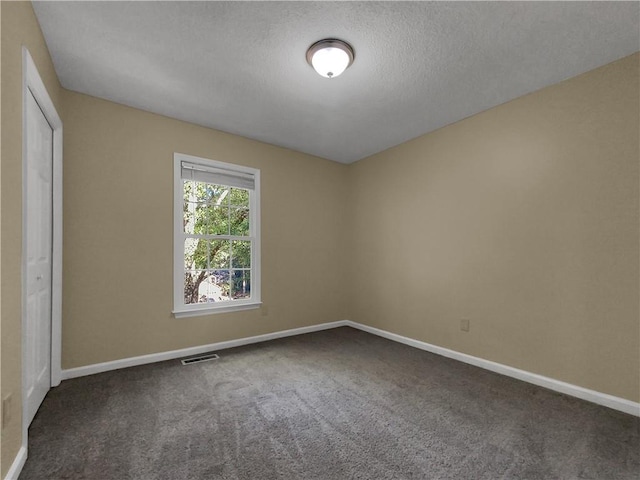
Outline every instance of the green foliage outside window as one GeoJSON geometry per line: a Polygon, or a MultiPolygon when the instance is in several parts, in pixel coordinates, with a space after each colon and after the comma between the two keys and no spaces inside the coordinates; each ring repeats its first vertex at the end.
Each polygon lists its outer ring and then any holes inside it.
{"type": "Polygon", "coordinates": [[[228,237],[249,237],[249,191],[243,189],[192,181],[184,181],[183,226],[187,237],[185,241],[185,284],[184,292],[185,304],[246,298],[250,296],[251,240],[235,239],[228,237]],[[206,281],[206,290],[213,293],[202,294],[200,286],[206,281]]]}

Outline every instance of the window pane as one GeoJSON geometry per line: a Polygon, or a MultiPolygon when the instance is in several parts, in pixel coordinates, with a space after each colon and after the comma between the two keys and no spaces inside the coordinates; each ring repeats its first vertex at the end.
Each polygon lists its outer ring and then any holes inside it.
{"type": "Polygon", "coordinates": [[[195,223],[195,204],[186,201],[183,205],[183,230],[185,233],[192,234],[194,233],[195,223]]]}
{"type": "Polygon", "coordinates": [[[189,181],[185,181],[185,201],[195,202],[200,203],[205,203],[211,198],[211,193],[209,189],[207,184],[201,182],[189,181]]]}
{"type": "Polygon", "coordinates": [[[194,212],[195,223],[194,224],[193,233],[199,235],[207,233],[207,225],[209,221],[207,215],[207,206],[201,203],[196,204],[192,204],[194,212]]]}
{"type": "Polygon", "coordinates": [[[183,213],[182,216],[182,222],[184,226],[184,231],[185,233],[201,235],[207,232],[206,227],[208,222],[206,206],[200,203],[186,202],[182,208],[183,213]]]}
{"type": "Polygon", "coordinates": [[[199,290],[200,286],[207,276],[207,271],[185,271],[184,288],[184,303],[187,304],[202,303],[199,294],[199,290]]]}
{"type": "Polygon", "coordinates": [[[229,270],[216,270],[211,273],[208,287],[209,289],[209,295],[210,301],[218,302],[223,301],[230,301],[230,274],[229,270]]]}
{"type": "Polygon", "coordinates": [[[230,204],[236,206],[240,206],[249,207],[249,191],[247,190],[236,188],[231,188],[230,193],[230,204]]]}
{"type": "Polygon", "coordinates": [[[183,180],[183,198],[184,202],[186,202],[195,201],[194,188],[194,182],[187,180],[183,180]]]}
{"type": "Polygon", "coordinates": [[[211,206],[213,207],[208,207],[208,217],[209,219],[207,233],[214,235],[229,235],[229,211],[228,207],[211,206]]]}
{"type": "Polygon", "coordinates": [[[230,261],[230,241],[226,240],[211,240],[209,243],[209,269],[228,269],[230,261]]]}
{"type": "Polygon", "coordinates": [[[251,264],[251,241],[232,241],[232,268],[250,268],[251,264]]]}
{"type": "Polygon", "coordinates": [[[185,202],[206,203],[212,205],[225,205],[229,203],[229,187],[222,185],[217,185],[187,180],[183,180],[183,197],[185,202]]]}
{"type": "Polygon", "coordinates": [[[233,208],[232,206],[231,210],[230,223],[230,227],[231,235],[244,236],[249,236],[249,210],[246,208],[233,208]]]}
{"type": "MultiPolygon", "coordinates": [[[[224,278],[216,272],[208,271],[203,280],[198,287],[198,303],[210,303],[229,300],[228,295],[225,293],[224,279],[220,284],[220,280],[224,278]]],[[[228,272],[227,277],[228,279],[228,272]]]]}
{"type": "Polygon", "coordinates": [[[183,220],[184,232],[190,234],[202,234],[206,233],[206,225],[208,220],[206,216],[207,212],[205,205],[191,202],[185,202],[183,205],[183,220]]]}
{"type": "Polygon", "coordinates": [[[237,299],[250,298],[250,270],[232,270],[232,298],[237,299]]]}
{"type": "Polygon", "coordinates": [[[220,185],[206,184],[205,189],[207,193],[207,200],[210,205],[227,205],[229,200],[229,187],[220,185]]]}
{"type": "Polygon", "coordinates": [[[196,238],[187,238],[185,241],[184,248],[185,270],[202,270],[207,268],[207,241],[196,238]]]}

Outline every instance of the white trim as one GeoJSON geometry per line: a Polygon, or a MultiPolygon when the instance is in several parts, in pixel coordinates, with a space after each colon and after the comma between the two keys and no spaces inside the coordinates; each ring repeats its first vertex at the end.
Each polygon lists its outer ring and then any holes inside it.
{"type": "MultiPolygon", "coordinates": [[[[27,48],[22,46],[22,200],[22,252],[26,252],[25,220],[26,216],[26,191],[25,187],[27,164],[26,154],[28,145],[27,132],[27,107],[28,91],[32,94],[53,131],[52,187],[52,281],[51,369],[50,386],[58,386],[62,378],[61,357],[62,271],[62,218],[63,132],[63,124],[48,93],[35,64],[27,48]]],[[[21,368],[22,424],[22,445],[14,466],[18,465],[20,470],[26,459],[28,448],[28,425],[25,387],[26,383],[25,373],[26,363],[26,338],[24,333],[26,329],[26,259],[24,255],[21,260],[22,274],[21,284],[22,288],[22,364],[21,368]]]]}
{"type": "Polygon", "coordinates": [[[174,152],[174,159],[180,162],[182,161],[187,162],[193,166],[200,165],[205,167],[209,167],[215,170],[218,169],[231,172],[240,172],[246,174],[254,175],[260,171],[252,167],[224,162],[191,155],[177,152],[174,152]]]}
{"type": "MultiPolygon", "coordinates": [[[[27,139],[25,134],[26,130],[26,116],[27,88],[31,92],[43,112],[53,131],[53,197],[52,201],[53,217],[52,250],[52,307],[51,358],[51,385],[56,386],[60,384],[61,378],[61,351],[62,295],[63,215],[63,124],[40,76],[36,66],[27,48],[23,46],[23,181],[26,164],[26,157],[27,139]]],[[[23,302],[26,291],[23,284],[23,302]]],[[[23,252],[26,247],[24,243],[27,239],[23,239],[23,252]]],[[[23,197],[23,220],[25,202],[23,197]]],[[[23,273],[23,282],[25,278],[23,273]]]]}
{"type": "Polygon", "coordinates": [[[62,121],[54,127],[53,151],[53,203],[52,264],[52,319],[51,342],[51,384],[53,388],[61,383],[61,369],[62,320],[62,299],[63,279],[62,275],[63,267],[63,148],[63,130],[62,121]]]}
{"type": "Polygon", "coordinates": [[[62,375],[64,380],[124,368],[180,358],[220,350],[257,343],[324,330],[347,326],[350,324],[344,320],[310,326],[297,328],[250,337],[220,342],[211,344],[171,351],[140,356],[63,370],[62,375]]]}
{"type": "Polygon", "coordinates": [[[226,302],[218,306],[207,308],[207,304],[201,305],[197,305],[198,308],[189,308],[185,305],[184,309],[174,310],[172,312],[175,318],[181,318],[199,316],[204,316],[209,314],[224,313],[261,308],[262,302],[253,302],[241,303],[237,302],[226,302]]]}
{"type": "Polygon", "coordinates": [[[3,480],[17,480],[23,468],[27,458],[27,448],[23,445],[20,449],[6,475],[3,480]]]}
{"type": "MultiPolygon", "coordinates": [[[[174,238],[173,287],[173,313],[176,318],[199,316],[258,308],[261,304],[261,255],[260,174],[260,170],[250,167],[217,161],[185,154],[174,152],[174,238]],[[183,201],[182,162],[187,162],[207,168],[217,169],[251,175],[254,180],[254,187],[249,192],[249,202],[250,228],[249,237],[252,241],[251,260],[251,298],[244,300],[235,300],[213,304],[184,305],[184,242],[185,236],[183,226],[183,201]]],[[[216,236],[211,238],[230,238],[234,236],[216,236]]]]}
{"type": "Polygon", "coordinates": [[[592,390],[544,376],[466,354],[406,337],[376,328],[350,321],[346,321],[346,325],[387,339],[472,365],[510,377],[601,405],[636,416],[640,416],[640,404],[629,400],[592,390]]]}
{"type": "Polygon", "coordinates": [[[342,320],[328,323],[298,328],[251,337],[166,352],[135,357],[81,367],[63,370],[62,375],[63,379],[74,378],[122,368],[168,360],[219,350],[324,330],[346,326],[358,329],[393,341],[469,364],[513,378],[517,379],[636,416],[640,416],[640,403],[635,402],[578,386],[526,371],[413,339],[348,320],[342,320]]]}

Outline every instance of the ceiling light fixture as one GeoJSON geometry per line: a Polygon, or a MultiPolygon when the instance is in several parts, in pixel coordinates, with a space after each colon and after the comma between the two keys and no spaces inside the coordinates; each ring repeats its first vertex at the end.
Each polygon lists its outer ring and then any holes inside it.
{"type": "Polygon", "coordinates": [[[327,78],[334,78],[338,76],[352,64],[354,59],[354,52],[352,47],[347,43],[341,40],[335,39],[323,39],[310,46],[306,55],[307,61],[316,71],[320,75],[327,78]]]}

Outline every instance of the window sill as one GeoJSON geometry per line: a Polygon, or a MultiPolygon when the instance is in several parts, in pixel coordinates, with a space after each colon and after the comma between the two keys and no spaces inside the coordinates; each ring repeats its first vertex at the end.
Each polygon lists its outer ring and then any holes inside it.
{"type": "Polygon", "coordinates": [[[179,318],[210,315],[212,314],[225,313],[261,308],[262,302],[257,301],[255,302],[251,302],[238,304],[228,305],[207,306],[203,306],[196,308],[186,308],[174,310],[172,312],[175,318],[179,318]]]}

